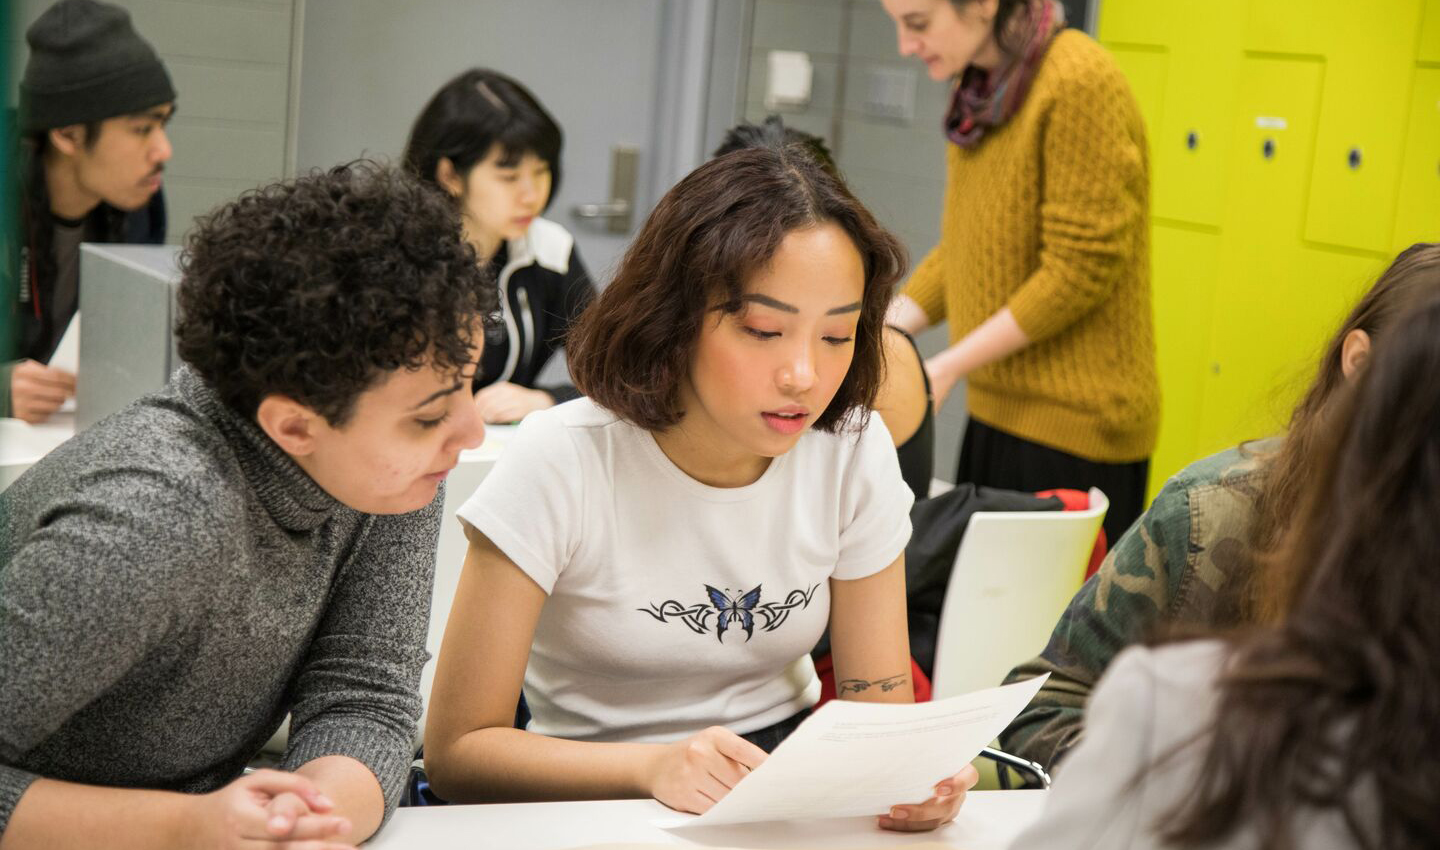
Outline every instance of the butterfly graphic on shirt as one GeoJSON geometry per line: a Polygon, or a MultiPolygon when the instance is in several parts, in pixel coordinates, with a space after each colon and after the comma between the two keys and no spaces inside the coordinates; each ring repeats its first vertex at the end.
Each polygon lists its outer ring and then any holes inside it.
{"type": "Polygon", "coordinates": [[[754,635],[757,618],[761,631],[774,631],[786,621],[793,610],[807,608],[819,584],[813,585],[806,590],[796,589],[789,592],[783,602],[761,603],[762,585],[757,585],[749,591],[732,593],[729,588],[718,588],[709,584],[703,584],[709,601],[686,605],[674,599],[638,609],[662,623],[677,621],[684,623],[694,633],[704,635],[711,633],[712,625],[718,641],[724,643],[725,632],[736,624],[745,632],[747,644],[754,635]]]}
{"type": "Polygon", "coordinates": [[[761,584],[751,590],[732,599],[728,594],[706,583],[705,587],[712,605],[719,611],[717,626],[717,637],[722,643],[724,633],[729,625],[739,621],[749,641],[753,635],[754,621],[753,610],[759,601],[761,593],[761,584]]]}

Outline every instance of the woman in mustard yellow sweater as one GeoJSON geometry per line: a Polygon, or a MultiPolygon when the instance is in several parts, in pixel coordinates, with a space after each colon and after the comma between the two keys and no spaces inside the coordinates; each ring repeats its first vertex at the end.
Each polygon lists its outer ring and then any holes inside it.
{"type": "Polygon", "coordinates": [[[966,379],[970,419],[961,450],[959,480],[1019,490],[1098,486],[1112,500],[1105,528],[1113,542],[1143,510],[1148,466],[1156,437],[1159,404],[1149,283],[1148,162],[1143,123],[1134,97],[1113,59],[1088,35],[1064,28],[1064,10],[1055,0],[882,0],[897,27],[900,53],[922,58],[933,80],[955,79],[953,101],[947,117],[947,187],[940,242],[921,262],[892,308],[891,321],[912,332],[948,320],[952,345],[926,362],[938,405],[958,380],[966,379]]]}

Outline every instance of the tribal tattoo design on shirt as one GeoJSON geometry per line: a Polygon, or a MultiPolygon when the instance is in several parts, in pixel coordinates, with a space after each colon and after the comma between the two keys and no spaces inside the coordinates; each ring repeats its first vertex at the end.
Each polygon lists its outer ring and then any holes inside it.
{"type": "Polygon", "coordinates": [[[774,631],[784,623],[792,610],[806,608],[819,584],[813,585],[807,590],[791,590],[783,602],[760,603],[762,584],[746,592],[731,594],[728,589],[723,590],[704,584],[709,601],[687,606],[675,599],[637,609],[664,623],[679,620],[697,634],[709,634],[713,623],[717,638],[722,644],[726,630],[737,623],[746,634],[746,643],[752,638],[757,617],[762,631],[774,631]]]}

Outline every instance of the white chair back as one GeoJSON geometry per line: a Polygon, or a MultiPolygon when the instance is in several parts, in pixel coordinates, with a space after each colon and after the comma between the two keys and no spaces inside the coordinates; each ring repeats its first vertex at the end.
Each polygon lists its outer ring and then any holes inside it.
{"type": "Polygon", "coordinates": [[[969,520],[948,585],[939,623],[932,689],[936,700],[998,685],[1013,667],[1041,652],[1062,612],[1083,582],[1095,541],[1109,504],[1104,492],[1091,488],[1088,510],[1049,512],[978,512],[969,520]]]}

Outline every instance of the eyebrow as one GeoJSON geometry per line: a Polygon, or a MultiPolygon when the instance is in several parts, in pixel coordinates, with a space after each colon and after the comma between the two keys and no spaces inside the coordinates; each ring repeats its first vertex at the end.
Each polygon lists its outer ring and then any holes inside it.
{"type": "Polygon", "coordinates": [[[165,120],[174,116],[176,107],[172,104],[167,107],[156,107],[139,112],[129,114],[127,117],[134,120],[143,120],[148,119],[161,120],[165,120]]]}
{"type": "Polygon", "coordinates": [[[459,390],[462,386],[462,382],[458,381],[448,388],[443,389],[431,394],[411,408],[412,411],[417,410],[427,405],[433,401],[444,396],[451,394],[459,390]]]}
{"type": "MultiPolygon", "coordinates": [[[[789,313],[800,313],[799,308],[762,294],[747,294],[740,297],[742,302],[751,302],[789,313]]],[[[835,315],[859,311],[862,306],[861,302],[857,302],[828,310],[825,315],[835,315]]]]}

